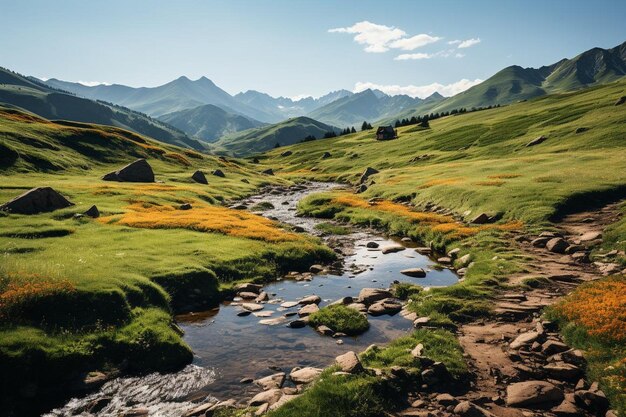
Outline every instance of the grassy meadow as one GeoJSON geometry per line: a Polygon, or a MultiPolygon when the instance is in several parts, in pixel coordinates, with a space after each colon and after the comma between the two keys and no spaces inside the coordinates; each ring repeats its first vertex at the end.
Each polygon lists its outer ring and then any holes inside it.
{"type": "Polygon", "coordinates": [[[11,109],[0,107],[0,201],[6,201],[36,186],[50,186],[76,204],[66,209],[34,215],[0,213],[0,372],[12,378],[3,378],[3,392],[10,393],[27,386],[42,387],[76,377],[81,372],[124,366],[127,371],[168,370],[189,362],[193,356],[171,324],[173,312],[212,307],[235,281],[271,279],[288,268],[306,270],[312,263],[328,261],[335,256],[317,240],[297,234],[258,215],[225,207],[229,201],[247,196],[261,186],[272,183],[285,184],[285,179],[258,174],[259,167],[233,160],[225,160],[170,146],[116,128],[63,122],[51,122],[11,109]],[[101,176],[141,157],[147,158],[156,175],[156,183],[102,182],[101,176]],[[100,218],[74,217],[95,204],[100,211],[100,218]],[[205,172],[209,185],[197,184],[190,177],[197,168],[205,172]],[[225,178],[210,175],[215,168],[224,171],[225,178]],[[192,210],[178,210],[182,203],[191,203],[192,210]]]}

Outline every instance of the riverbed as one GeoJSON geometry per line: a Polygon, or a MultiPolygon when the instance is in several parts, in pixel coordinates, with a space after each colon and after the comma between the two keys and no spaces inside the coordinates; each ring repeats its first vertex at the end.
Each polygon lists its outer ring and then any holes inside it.
{"type": "MultiPolygon", "coordinates": [[[[153,374],[142,377],[116,379],[105,384],[99,391],[82,398],[72,400],[62,408],[52,411],[49,416],[79,416],[85,405],[99,398],[107,397],[111,400],[97,415],[116,415],[132,409],[145,408],[153,415],[179,417],[195,403],[211,399],[225,400],[231,398],[244,402],[260,389],[254,385],[240,382],[244,378],[256,378],[272,374],[279,370],[287,372],[297,366],[325,367],[333,363],[335,357],[350,350],[361,351],[373,344],[384,344],[407,333],[412,327],[412,322],[399,315],[368,316],[370,329],[360,336],[335,338],[322,335],[309,326],[297,329],[287,327],[291,314],[297,312],[298,307],[284,308],[280,304],[286,301],[296,301],[308,295],[318,295],[322,300],[320,307],[345,296],[357,297],[361,288],[388,288],[396,281],[413,283],[425,287],[446,286],[454,284],[459,279],[451,270],[438,267],[434,261],[415,251],[415,244],[387,237],[370,230],[355,230],[346,235],[320,237],[337,247],[343,261],[342,267],[315,275],[309,280],[279,278],[263,288],[270,296],[259,317],[254,315],[238,316],[241,309],[237,300],[225,302],[213,310],[178,316],[176,320],[185,333],[184,339],[194,351],[194,363],[174,374],[153,374]],[[367,242],[375,242],[381,247],[400,244],[406,248],[396,253],[382,254],[380,248],[367,248],[367,242]],[[401,269],[420,267],[427,271],[426,278],[413,278],[400,274],[401,269]],[[271,318],[273,324],[264,324],[271,318]]],[[[320,183],[308,183],[304,186],[285,189],[271,188],[242,202],[250,208],[261,202],[270,203],[272,207],[259,214],[296,227],[305,233],[320,235],[316,226],[325,220],[297,216],[296,206],[298,201],[310,194],[342,187],[338,184],[320,183]]]]}

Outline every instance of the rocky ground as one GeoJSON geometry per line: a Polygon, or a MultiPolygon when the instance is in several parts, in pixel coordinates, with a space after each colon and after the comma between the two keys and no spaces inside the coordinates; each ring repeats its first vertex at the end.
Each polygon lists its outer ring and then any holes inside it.
{"type": "Polygon", "coordinates": [[[581,351],[572,349],[563,342],[552,323],[542,320],[540,315],[543,308],[552,304],[584,282],[600,278],[604,275],[620,272],[618,264],[611,262],[612,251],[605,256],[606,261],[590,263],[589,250],[601,242],[603,228],[619,219],[618,204],[613,204],[596,211],[579,213],[565,217],[558,225],[558,232],[543,232],[538,236],[516,235],[513,241],[517,249],[529,256],[528,272],[509,277],[510,290],[497,294],[495,314],[492,319],[468,324],[459,328],[458,334],[474,377],[468,386],[439,391],[427,390],[418,393],[410,399],[412,405],[396,415],[403,416],[491,416],[514,417],[545,416],[616,416],[613,411],[608,410],[608,402],[596,382],[583,379],[584,358],[581,351]],[[519,285],[536,278],[543,278],[540,288],[528,289],[519,285]]]}

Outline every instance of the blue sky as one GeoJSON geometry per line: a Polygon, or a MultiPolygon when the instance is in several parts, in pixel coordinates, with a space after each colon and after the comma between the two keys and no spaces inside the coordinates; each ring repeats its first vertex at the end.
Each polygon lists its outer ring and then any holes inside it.
{"type": "Polygon", "coordinates": [[[117,83],[135,86],[156,86],[185,75],[193,79],[206,76],[230,93],[254,89],[276,96],[319,95],[342,88],[352,90],[375,85],[387,92],[426,95],[435,90],[451,94],[490,76],[507,65],[542,66],[597,46],[609,48],[626,41],[626,1],[416,1],[277,1],[202,1],[198,0],[150,1],[137,0],[69,1],[0,0],[0,65],[27,75],[76,81],[117,83]]]}

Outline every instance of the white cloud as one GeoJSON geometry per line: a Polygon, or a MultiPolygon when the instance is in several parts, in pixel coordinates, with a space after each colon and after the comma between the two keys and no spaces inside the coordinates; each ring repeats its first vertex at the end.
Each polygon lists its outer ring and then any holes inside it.
{"type": "Polygon", "coordinates": [[[382,85],[369,82],[356,82],[353,92],[357,93],[369,89],[377,89],[389,95],[407,95],[413,97],[425,98],[437,92],[444,96],[452,96],[464,91],[484,81],[480,79],[471,80],[465,79],[458,80],[460,81],[445,85],[438,83],[434,83],[427,85],[420,86],[410,85],[405,86],[395,85],[382,85]]]}
{"type": "Polygon", "coordinates": [[[459,44],[463,41],[460,40],[454,40],[446,42],[450,45],[454,45],[459,44]]]}
{"type": "Polygon", "coordinates": [[[465,57],[465,54],[461,53],[456,53],[455,56],[457,58],[461,58],[465,57]]]}
{"type": "Polygon", "coordinates": [[[422,33],[408,38],[406,32],[396,27],[377,24],[367,21],[362,21],[348,27],[330,29],[328,32],[333,33],[344,33],[355,34],[354,39],[356,42],[365,46],[364,51],[374,53],[383,53],[390,49],[413,50],[438,41],[442,38],[422,33]]]}
{"type": "Polygon", "coordinates": [[[349,27],[330,29],[329,33],[345,33],[356,34],[354,38],[355,41],[360,44],[366,45],[365,50],[367,52],[380,53],[389,50],[388,46],[389,42],[405,37],[406,33],[400,29],[383,25],[375,24],[368,21],[361,21],[349,27]]]}
{"type": "Polygon", "coordinates": [[[467,48],[477,44],[481,42],[480,38],[470,38],[472,39],[465,40],[459,43],[458,48],[467,48]]]}
{"type": "Polygon", "coordinates": [[[438,41],[442,38],[436,36],[432,36],[425,34],[420,34],[408,38],[404,38],[394,41],[389,44],[390,47],[405,50],[413,50],[438,41]]]}
{"type": "Polygon", "coordinates": [[[411,54],[401,54],[395,57],[394,60],[412,60],[429,59],[433,57],[433,55],[432,54],[420,53],[415,53],[411,54]]]}
{"type": "Polygon", "coordinates": [[[77,81],[79,84],[90,87],[101,85],[110,85],[112,84],[104,82],[96,81],[77,81]]]}

